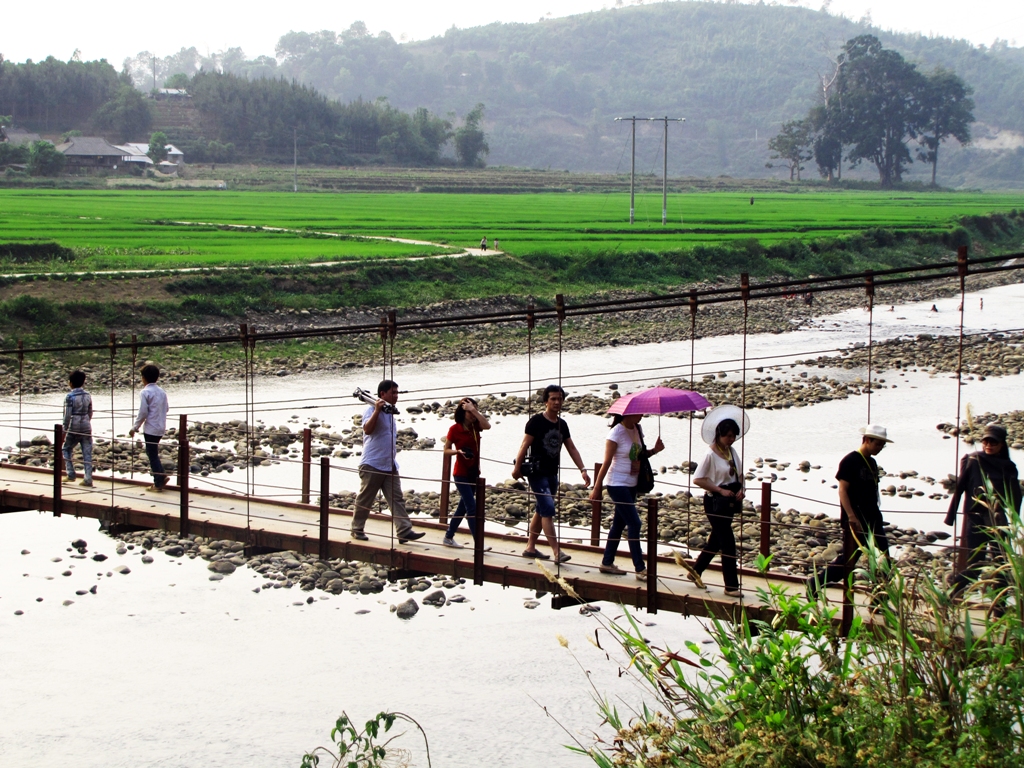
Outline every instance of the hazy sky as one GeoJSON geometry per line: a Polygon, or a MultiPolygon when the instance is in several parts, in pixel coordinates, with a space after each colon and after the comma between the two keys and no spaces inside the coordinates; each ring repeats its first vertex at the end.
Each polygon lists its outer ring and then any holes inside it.
{"type": "MultiPolygon", "coordinates": [[[[364,21],[373,33],[386,29],[397,39],[424,39],[442,33],[451,26],[468,27],[499,21],[534,22],[545,16],[562,16],[611,7],[617,0],[433,0],[375,0],[366,3],[349,0],[288,0],[262,12],[261,4],[202,0],[177,0],[155,6],[72,2],[68,0],[51,0],[43,11],[25,2],[4,7],[0,51],[8,61],[40,60],[49,55],[67,61],[77,47],[85,59],[106,58],[119,68],[123,59],[145,49],[162,56],[184,47],[196,46],[204,54],[240,45],[249,57],[272,53],[278,37],[289,30],[313,31],[323,29],[341,31],[357,20],[364,21]],[[164,10],[164,21],[156,24],[153,11],[164,10]]],[[[961,38],[987,45],[997,38],[1024,46],[1024,8],[1019,0],[931,0],[832,0],[830,11],[857,20],[869,13],[874,23],[882,28],[961,38]]],[[[783,0],[779,3],[819,8],[823,0],[783,0]]],[[[622,0],[627,6],[637,0],[622,0]]]]}

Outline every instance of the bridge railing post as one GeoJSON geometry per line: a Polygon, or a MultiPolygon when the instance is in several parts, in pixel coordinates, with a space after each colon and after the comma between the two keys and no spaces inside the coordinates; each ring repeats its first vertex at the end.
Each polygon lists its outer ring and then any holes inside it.
{"type": "Polygon", "coordinates": [[[179,534],[184,537],[189,535],[189,504],[190,450],[188,438],[187,415],[181,413],[179,417],[178,436],[178,465],[177,470],[180,495],[179,502],[179,534]]]}
{"type": "Polygon", "coordinates": [[[486,481],[480,476],[477,480],[476,491],[476,509],[474,522],[475,526],[474,535],[474,585],[482,585],[484,581],[484,543],[485,503],[486,481]]]}
{"type": "Polygon", "coordinates": [[[767,558],[770,554],[770,537],[771,515],[771,490],[772,486],[771,482],[763,481],[761,488],[760,527],[760,554],[767,558]]]}
{"type": "Polygon", "coordinates": [[[329,557],[329,498],[330,492],[329,457],[322,455],[320,463],[320,489],[319,510],[320,514],[319,525],[319,558],[326,561],[329,557]]]}
{"type": "Polygon", "coordinates": [[[53,479],[53,516],[60,517],[62,513],[62,496],[63,466],[63,457],[62,450],[64,439],[62,424],[54,424],[54,430],[53,479]]]}
{"type": "MultiPolygon", "coordinates": [[[[591,546],[600,546],[600,539],[602,512],[602,500],[591,500],[591,536],[590,540],[591,546]]],[[[594,463],[594,478],[598,477],[602,464],[600,463],[594,463]]]]}
{"type": "Polygon", "coordinates": [[[445,524],[448,522],[448,514],[450,495],[451,479],[452,459],[451,455],[443,454],[442,465],[441,486],[439,504],[439,524],[445,524]]]}
{"type": "Polygon", "coordinates": [[[851,580],[853,569],[852,565],[855,552],[855,543],[848,517],[845,508],[841,508],[840,520],[843,539],[843,556],[844,560],[843,579],[843,600],[840,630],[842,636],[847,637],[852,626],[854,611],[853,594],[851,580]]]}
{"type": "Polygon", "coordinates": [[[304,504],[310,504],[311,470],[312,451],[311,440],[312,436],[310,427],[303,430],[302,463],[301,493],[300,502],[304,504]]]}
{"type": "Polygon", "coordinates": [[[646,570],[647,576],[646,586],[647,594],[647,613],[657,613],[658,605],[657,558],[658,530],[658,498],[648,498],[647,513],[647,566],[646,570]]]}

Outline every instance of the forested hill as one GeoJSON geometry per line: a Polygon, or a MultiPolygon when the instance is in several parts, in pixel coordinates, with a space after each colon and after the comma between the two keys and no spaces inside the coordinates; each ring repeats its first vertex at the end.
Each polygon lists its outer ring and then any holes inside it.
{"type": "MultiPolygon", "coordinates": [[[[229,64],[231,72],[293,77],[343,101],[384,97],[401,110],[423,105],[436,114],[465,113],[480,101],[486,105],[485,121],[490,147],[489,164],[611,171],[628,169],[628,126],[613,122],[614,116],[683,116],[687,123],[670,128],[670,174],[747,177],[767,175],[768,141],[784,121],[803,117],[818,97],[818,73],[826,73],[845,40],[869,32],[927,72],[939,66],[955,71],[975,89],[975,147],[962,152],[951,146],[939,167],[939,184],[1024,187],[1024,50],[1002,46],[977,48],[964,41],[887,33],[850,20],[800,8],[700,2],[671,2],[621,8],[531,24],[497,24],[449,32],[428,41],[400,45],[387,32],[371,35],[359,24],[340,34],[291,32],[280,39],[277,63],[268,57],[229,64]]],[[[637,170],[660,171],[660,124],[638,131],[637,170]]],[[[909,178],[924,178],[928,168],[915,162],[909,178]]]]}

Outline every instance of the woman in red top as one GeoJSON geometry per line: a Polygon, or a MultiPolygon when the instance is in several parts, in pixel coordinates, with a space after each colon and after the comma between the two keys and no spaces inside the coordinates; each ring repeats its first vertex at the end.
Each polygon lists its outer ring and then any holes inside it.
{"type": "Polygon", "coordinates": [[[453,477],[461,499],[455,514],[451,519],[443,542],[445,546],[456,548],[463,547],[454,540],[454,535],[464,517],[468,521],[471,532],[476,536],[475,513],[476,509],[475,488],[479,476],[480,436],[481,431],[490,429],[490,422],[477,410],[475,401],[468,397],[461,400],[455,411],[454,418],[455,422],[449,430],[443,453],[456,456],[453,477]]]}

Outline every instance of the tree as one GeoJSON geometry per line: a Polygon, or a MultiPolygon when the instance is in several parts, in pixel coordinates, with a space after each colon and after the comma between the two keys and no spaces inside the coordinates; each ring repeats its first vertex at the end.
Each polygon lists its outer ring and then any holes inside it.
{"type": "Polygon", "coordinates": [[[919,159],[932,164],[932,186],[936,185],[938,154],[940,144],[951,136],[964,145],[971,141],[970,125],[974,120],[973,110],[974,102],[971,96],[973,89],[955,74],[940,68],[928,76],[922,102],[923,117],[922,127],[926,132],[920,137],[923,148],[918,154],[919,159]]]}
{"type": "Polygon", "coordinates": [[[880,185],[886,189],[901,180],[904,167],[913,161],[906,142],[920,135],[924,114],[921,108],[927,79],[897,52],[883,49],[878,39],[870,35],[862,35],[847,42],[840,57],[844,64],[839,76],[840,92],[843,100],[842,123],[843,132],[852,146],[846,157],[855,165],[865,159],[874,163],[878,171],[880,185]]]}
{"type": "Polygon", "coordinates": [[[810,128],[812,153],[821,176],[830,182],[841,178],[842,153],[843,149],[841,112],[838,105],[834,102],[829,105],[822,105],[812,108],[807,118],[810,128]]]}
{"type": "Polygon", "coordinates": [[[187,90],[190,80],[189,76],[187,74],[179,72],[168,78],[164,83],[164,88],[174,89],[187,90]]]}
{"type": "Polygon", "coordinates": [[[154,163],[158,164],[167,158],[168,154],[166,146],[168,143],[168,139],[165,133],[161,131],[152,132],[149,142],[149,148],[147,154],[154,163]]]}
{"type": "Polygon", "coordinates": [[[485,134],[480,127],[484,109],[484,104],[478,103],[466,116],[462,127],[456,130],[454,136],[455,149],[458,160],[461,165],[469,167],[483,167],[485,162],[482,156],[489,153],[489,148],[485,134]]]}
{"type": "Polygon", "coordinates": [[[113,99],[102,105],[95,115],[95,124],[101,128],[115,132],[121,141],[129,141],[145,134],[151,126],[152,118],[149,105],[141,93],[130,85],[122,85],[118,89],[113,99]]]}
{"type": "Polygon", "coordinates": [[[28,172],[35,176],[57,176],[64,170],[66,159],[65,155],[58,151],[49,141],[35,141],[30,147],[28,161],[28,172]]]}
{"type": "MultiPolygon", "coordinates": [[[[784,160],[790,172],[790,180],[799,181],[803,162],[810,159],[813,155],[809,149],[811,142],[811,126],[808,120],[795,120],[784,123],[780,132],[768,142],[768,147],[773,153],[769,158],[784,160]]],[[[767,163],[766,167],[773,167],[772,163],[767,163]]]]}

